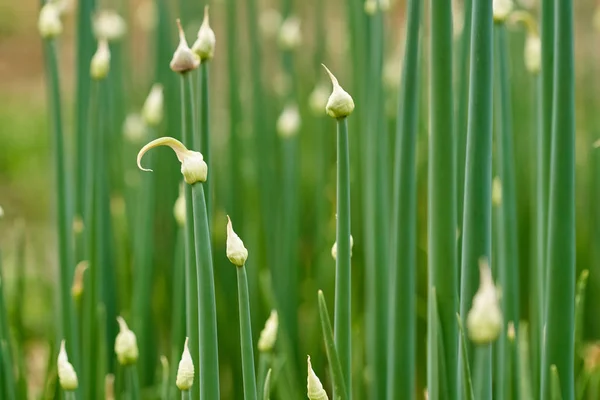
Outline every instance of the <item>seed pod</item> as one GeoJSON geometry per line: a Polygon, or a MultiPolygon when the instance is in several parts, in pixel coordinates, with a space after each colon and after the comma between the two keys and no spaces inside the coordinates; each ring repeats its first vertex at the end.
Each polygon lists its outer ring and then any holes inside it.
{"type": "Polygon", "coordinates": [[[189,47],[179,19],[177,19],[177,23],[179,34],[179,44],[170,63],[170,68],[174,71],[183,74],[199,67],[200,61],[198,57],[189,47]]]}
{"type": "Polygon", "coordinates": [[[53,2],[48,2],[41,8],[38,20],[38,30],[43,39],[51,39],[56,37],[60,35],[63,30],[63,26],[60,17],[61,12],[59,7],[53,2]]]}
{"type": "Polygon", "coordinates": [[[61,388],[65,391],[75,391],[78,387],[78,380],[77,375],[72,365],[68,360],[68,358],[65,346],[65,340],[62,340],[58,356],[57,363],[57,368],[59,381],[61,388]]]}
{"type": "Polygon", "coordinates": [[[205,5],[204,14],[204,18],[198,33],[197,38],[192,47],[192,51],[200,58],[201,62],[210,61],[214,56],[214,52],[216,43],[216,39],[215,34],[209,24],[209,7],[205,5]]]}
{"type": "Polygon", "coordinates": [[[328,396],[321,383],[319,379],[316,375],[312,368],[310,360],[310,355],[307,358],[308,369],[307,384],[307,394],[309,400],[329,400],[328,396]]]}
{"type": "Polygon", "coordinates": [[[325,65],[323,65],[329,76],[333,85],[333,90],[327,102],[326,109],[327,114],[332,117],[338,119],[344,118],[351,114],[355,106],[352,98],[339,84],[337,79],[325,65]]]}
{"type": "Polygon", "coordinates": [[[109,47],[106,39],[101,39],[98,43],[97,51],[93,56],[91,60],[90,69],[90,74],[92,79],[99,80],[105,79],[108,74],[110,69],[110,62],[111,56],[109,47]]]}
{"type": "Polygon", "coordinates": [[[136,336],[128,327],[124,319],[120,315],[117,319],[120,329],[115,341],[115,351],[118,360],[121,365],[130,365],[136,363],[139,355],[136,336]]]}
{"type": "Polygon", "coordinates": [[[481,259],[479,263],[480,265],[480,286],[473,299],[472,307],[467,316],[467,324],[468,334],[471,340],[477,344],[487,344],[496,340],[502,330],[502,314],[499,305],[498,292],[493,282],[490,268],[486,259],[481,259]]]}
{"type": "Polygon", "coordinates": [[[258,342],[258,350],[261,352],[270,352],[274,347],[277,338],[278,328],[278,315],[276,310],[272,310],[269,317],[266,322],[264,328],[261,332],[258,342]]]}
{"type": "Polygon", "coordinates": [[[231,221],[228,215],[227,218],[227,230],[226,253],[228,258],[232,263],[238,267],[243,267],[248,257],[248,251],[245,247],[242,241],[239,237],[233,230],[231,221]]]}
{"type": "Polygon", "coordinates": [[[513,0],[493,0],[493,18],[496,23],[503,23],[511,12],[513,10],[514,6],[513,0]]]}
{"type": "Polygon", "coordinates": [[[144,103],[142,110],[142,115],[146,124],[149,126],[155,127],[159,125],[162,121],[164,113],[164,103],[163,88],[161,84],[155,83],[152,87],[150,92],[144,103]]]}
{"type": "Polygon", "coordinates": [[[189,338],[186,338],[184,345],[184,349],[182,355],[179,365],[176,378],[176,384],[179,389],[183,391],[189,390],[192,386],[194,381],[194,376],[195,374],[193,361],[188,347],[188,342],[189,338]]]}
{"type": "Polygon", "coordinates": [[[287,138],[294,137],[298,132],[300,128],[301,124],[301,118],[299,113],[298,108],[295,104],[291,104],[286,106],[280,115],[277,121],[277,131],[281,138],[287,138]]]}

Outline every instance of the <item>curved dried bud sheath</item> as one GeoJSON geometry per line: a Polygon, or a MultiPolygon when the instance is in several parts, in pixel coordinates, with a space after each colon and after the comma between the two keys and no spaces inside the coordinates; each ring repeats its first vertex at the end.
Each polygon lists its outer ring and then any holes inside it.
{"type": "Polygon", "coordinates": [[[321,382],[313,370],[310,360],[310,355],[307,358],[308,373],[307,378],[307,394],[309,400],[329,400],[328,396],[321,382]]]}
{"type": "Polygon", "coordinates": [[[144,171],[150,172],[153,170],[144,168],[141,165],[141,160],[144,154],[150,149],[161,146],[168,146],[175,152],[178,159],[181,163],[181,172],[184,177],[185,182],[191,185],[197,182],[205,182],[207,178],[207,164],[204,162],[202,154],[199,152],[188,150],[181,142],[174,138],[170,137],[162,137],[152,141],[144,146],[139,152],[137,156],[137,162],[138,168],[144,171]]]}
{"type": "Polygon", "coordinates": [[[352,98],[339,84],[338,80],[324,64],[322,64],[330,78],[333,86],[333,90],[326,105],[326,111],[329,116],[338,119],[344,118],[351,114],[355,106],[352,98]]]}
{"type": "Polygon", "coordinates": [[[194,52],[189,47],[179,19],[177,19],[177,24],[179,32],[179,44],[170,63],[170,68],[175,72],[182,73],[182,74],[198,68],[200,61],[194,52]]]}
{"type": "Polygon", "coordinates": [[[176,383],[177,387],[183,391],[188,390],[193,386],[195,372],[192,358],[189,349],[188,344],[189,338],[186,337],[184,348],[177,372],[176,383]]]}
{"type": "Polygon", "coordinates": [[[128,365],[136,363],[139,355],[136,335],[128,327],[125,321],[122,317],[118,316],[117,319],[120,329],[115,341],[115,351],[118,360],[121,365],[128,365]]]}
{"type": "Polygon", "coordinates": [[[499,306],[499,300],[498,291],[494,284],[492,277],[491,270],[486,259],[480,259],[480,286],[473,299],[472,306],[467,317],[467,328],[469,337],[475,344],[486,344],[495,341],[502,330],[502,313],[499,306]]]}
{"type": "Polygon", "coordinates": [[[96,53],[92,56],[90,67],[90,74],[92,79],[99,80],[106,78],[109,72],[110,68],[110,62],[111,56],[109,47],[107,39],[101,39],[98,41],[98,45],[96,53]]]}
{"type": "Polygon", "coordinates": [[[227,230],[226,253],[228,258],[232,263],[238,267],[243,267],[248,257],[248,251],[245,247],[242,240],[239,237],[233,230],[231,221],[228,215],[227,218],[227,230]]]}
{"type": "Polygon", "coordinates": [[[78,387],[78,380],[77,375],[72,365],[68,360],[68,358],[65,346],[65,340],[62,340],[58,356],[57,363],[57,369],[59,381],[61,388],[66,391],[75,391],[78,387]]]}
{"type": "Polygon", "coordinates": [[[202,23],[198,32],[197,39],[194,43],[192,47],[192,51],[200,58],[201,62],[210,61],[214,56],[214,52],[216,43],[216,39],[215,34],[209,24],[209,7],[210,6],[206,5],[204,11],[204,18],[202,23]]]}

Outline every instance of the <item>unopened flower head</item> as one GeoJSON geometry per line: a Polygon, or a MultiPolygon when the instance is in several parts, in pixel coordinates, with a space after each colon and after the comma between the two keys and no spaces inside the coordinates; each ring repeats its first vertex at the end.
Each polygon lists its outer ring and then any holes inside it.
{"type": "Polygon", "coordinates": [[[186,222],[186,205],[184,192],[182,187],[181,187],[179,195],[175,202],[174,209],[174,216],[176,221],[179,226],[184,226],[186,222]]]}
{"type": "Polygon", "coordinates": [[[152,170],[141,167],[141,160],[144,154],[150,149],[161,146],[168,146],[175,152],[177,157],[181,164],[181,172],[184,177],[185,182],[191,185],[197,182],[205,182],[207,178],[207,164],[204,162],[202,154],[199,152],[189,150],[179,141],[171,137],[162,137],[152,141],[144,146],[139,152],[137,158],[137,162],[138,168],[144,171],[152,171],[152,170]]]}
{"type": "Polygon", "coordinates": [[[230,261],[235,265],[239,267],[243,267],[248,257],[248,251],[245,247],[242,241],[239,237],[233,230],[231,221],[228,215],[227,218],[227,229],[226,252],[227,256],[230,261]]]}
{"type": "MultiPolygon", "coordinates": [[[[333,245],[331,250],[331,254],[334,260],[338,259],[337,258],[337,240],[333,245]]],[[[352,255],[352,250],[354,242],[353,239],[352,235],[350,235],[350,255],[352,255]]]]}
{"type": "Polygon", "coordinates": [[[88,261],[85,260],[80,262],[76,266],[71,291],[73,299],[79,300],[83,292],[84,288],[83,281],[84,283],[84,274],[87,269],[89,265],[88,261]]]}
{"type": "Polygon", "coordinates": [[[308,373],[307,378],[307,394],[309,400],[329,400],[328,396],[326,392],[323,387],[322,383],[313,370],[310,360],[310,355],[307,358],[308,373]]]}
{"type": "Polygon", "coordinates": [[[188,347],[188,338],[186,338],[184,345],[184,349],[182,355],[179,365],[176,378],[176,384],[178,388],[182,391],[190,390],[192,386],[194,381],[194,377],[195,373],[193,361],[188,347]]]}
{"type": "Polygon", "coordinates": [[[179,44],[170,63],[170,68],[175,72],[182,73],[182,74],[198,68],[200,60],[196,54],[189,47],[179,19],[177,19],[177,23],[179,34],[179,44]]]}
{"type": "Polygon", "coordinates": [[[145,137],[147,128],[143,118],[140,114],[136,113],[132,113],[127,115],[123,124],[123,134],[127,141],[132,143],[136,143],[140,141],[145,137]]]}
{"type": "Polygon", "coordinates": [[[164,104],[163,87],[160,83],[155,83],[152,87],[148,96],[146,99],[142,109],[142,113],[144,120],[146,124],[153,127],[158,126],[161,122],[163,118],[164,112],[164,104]]]}
{"type": "Polygon", "coordinates": [[[2,207],[0,205],[0,218],[3,218],[4,216],[4,211],[2,207]]]}
{"type": "Polygon", "coordinates": [[[377,12],[378,4],[378,0],[365,0],[364,5],[364,10],[367,15],[372,16],[377,12]]]}
{"type": "Polygon", "coordinates": [[[57,362],[57,366],[59,382],[61,387],[64,391],[75,391],[78,387],[78,380],[77,375],[71,363],[69,362],[65,346],[65,340],[62,340],[58,357],[57,362]]]}
{"type": "Polygon", "coordinates": [[[331,80],[333,85],[333,90],[329,97],[326,107],[327,114],[332,117],[338,119],[344,118],[351,114],[355,106],[352,98],[339,84],[337,79],[325,65],[323,65],[331,80]]]}
{"type": "Polygon", "coordinates": [[[472,306],[467,317],[467,327],[469,336],[472,341],[477,344],[486,344],[495,341],[498,337],[502,330],[503,319],[499,304],[498,292],[493,282],[490,268],[486,259],[480,260],[480,286],[473,299],[472,306]]]}
{"type": "Polygon", "coordinates": [[[136,363],[139,355],[136,336],[128,327],[124,319],[120,315],[117,319],[121,331],[117,335],[115,342],[115,351],[118,360],[121,365],[130,365],[136,363]]]}
{"type": "Polygon", "coordinates": [[[493,15],[494,21],[499,23],[504,22],[513,9],[514,5],[513,0],[493,0],[493,15]]]}
{"type": "Polygon", "coordinates": [[[324,114],[324,110],[327,104],[330,92],[328,86],[323,83],[318,83],[315,87],[311,93],[308,100],[310,109],[313,114],[319,116],[324,114]]]}
{"type": "Polygon", "coordinates": [[[262,12],[260,16],[259,21],[261,31],[264,36],[271,39],[276,37],[279,31],[280,27],[282,23],[282,16],[276,9],[272,8],[268,8],[262,12]]]}
{"type": "Polygon", "coordinates": [[[541,39],[537,33],[529,33],[526,38],[524,50],[524,61],[527,71],[533,74],[538,74],[541,69],[541,39]]]}
{"type": "Polygon", "coordinates": [[[192,51],[199,57],[202,62],[211,60],[214,56],[215,47],[216,43],[216,39],[215,34],[209,24],[209,10],[208,6],[205,6],[204,13],[204,18],[202,23],[198,32],[197,38],[192,47],[192,51]]]}
{"type": "Polygon", "coordinates": [[[500,179],[497,175],[493,180],[492,185],[492,204],[497,207],[501,205],[502,201],[502,184],[500,179]]]}
{"type": "Polygon", "coordinates": [[[277,338],[278,330],[278,315],[276,310],[272,310],[269,317],[266,322],[264,328],[261,332],[258,342],[258,350],[261,352],[270,352],[274,347],[277,338]]]}
{"type": "Polygon", "coordinates": [[[296,48],[300,45],[302,41],[301,28],[301,22],[299,18],[295,16],[290,16],[285,19],[281,25],[279,30],[278,41],[279,45],[282,50],[292,50],[296,48]]]}
{"type": "Polygon", "coordinates": [[[285,138],[294,137],[298,132],[300,128],[301,123],[301,119],[300,114],[298,108],[295,104],[291,104],[286,106],[280,115],[277,121],[277,131],[281,138],[285,138]]]}
{"type": "Polygon", "coordinates": [[[99,40],[97,50],[93,56],[91,60],[90,69],[90,74],[92,78],[96,80],[100,80],[104,79],[108,75],[110,68],[110,62],[111,56],[109,47],[106,39],[99,40]]]}
{"type": "Polygon", "coordinates": [[[63,30],[63,26],[60,18],[61,12],[60,8],[56,3],[52,2],[48,2],[41,8],[38,20],[38,29],[41,36],[45,39],[49,39],[54,38],[61,34],[63,30]]]}
{"type": "Polygon", "coordinates": [[[95,36],[98,40],[116,41],[124,37],[127,31],[127,26],[123,17],[113,10],[106,9],[98,12],[93,19],[93,28],[95,36]]]}

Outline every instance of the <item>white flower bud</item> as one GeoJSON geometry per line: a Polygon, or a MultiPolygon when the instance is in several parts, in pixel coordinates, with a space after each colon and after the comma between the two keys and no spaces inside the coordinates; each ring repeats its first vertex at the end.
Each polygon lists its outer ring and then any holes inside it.
{"type": "Polygon", "coordinates": [[[214,52],[216,43],[216,39],[215,34],[209,24],[209,19],[208,6],[205,6],[204,13],[204,18],[199,30],[196,40],[192,47],[192,51],[199,57],[201,61],[207,61],[211,60],[214,56],[214,52]]]}
{"type": "Polygon", "coordinates": [[[541,69],[541,41],[539,35],[533,33],[529,33],[526,38],[524,50],[524,61],[527,71],[533,74],[538,74],[541,69]]]}
{"type": "Polygon", "coordinates": [[[377,12],[377,6],[378,8],[377,0],[365,0],[364,5],[364,10],[367,15],[372,16],[377,12]]]}
{"type": "Polygon", "coordinates": [[[158,126],[161,122],[163,118],[164,112],[164,103],[163,88],[161,84],[155,83],[152,87],[150,92],[144,103],[142,110],[142,115],[146,124],[153,127],[158,126]]]}
{"type": "Polygon", "coordinates": [[[501,205],[502,201],[502,184],[500,179],[497,175],[493,180],[492,185],[492,204],[497,207],[501,205]]]}
{"type": "Polygon", "coordinates": [[[186,220],[186,205],[184,191],[180,190],[179,196],[176,200],[174,207],[174,216],[176,221],[179,226],[185,226],[186,220]]]}
{"type": "Polygon", "coordinates": [[[72,365],[68,360],[68,358],[65,346],[65,340],[62,339],[57,361],[57,366],[59,382],[61,387],[64,391],[75,391],[78,387],[78,380],[77,375],[72,365]]]}
{"type": "Polygon", "coordinates": [[[278,41],[279,45],[282,50],[292,50],[296,48],[301,44],[302,40],[301,30],[300,26],[301,22],[299,18],[295,16],[290,16],[285,19],[281,25],[279,30],[278,41]]]}
{"type": "MultiPolygon", "coordinates": [[[[337,240],[333,245],[331,250],[331,254],[334,260],[338,259],[337,258],[337,240]]],[[[350,235],[350,253],[352,257],[352,252],[353,244],[354,244],[352,235],[350,235]]]]}
{"type": "Polygon", "coordinates": [[[232,263],[238,267],[243,267],[248,257],[248,251],[245,247],[242,241],[239,237],[233,230],[231,221],[228,215],[227,217],[228,221],[227,228],[226,253],[228,258],[232,263]]]}
{"type": "Polygon", "coordinates": [[[152,171],[152,170],[141,167],[141,160],[144,154],[149,150],[155,147],[164,146],[170,147],[176,154],[178,159],[181,163],[181,172],[184,177],[185,182],[191,185],[197,182],[205,182],[207,178],[207,165],[203,160],[202,153],[188,150],[180,141],[171,137],[161,137],[150,142],[143,147],[138,154],[137,159],[138,168],[144,171],[152,171]]]}
{"type": "Polygon", "coordinates": [[[101,39],[98,43],[97,50],[91,59],[90,72],[91,77],[96,80],[100,80],[104,79],[108,75],[110,68],[110,62],[111,56],[109,47],[106,39],[101,39]]]}
{"type": "Polygon", "coordinates": [[[298,132],[300,128],[301,122],[301,118],[298,109],[297,105],[287,105],[282,112],[279,117],[277,121],[277,131],[281,138],[285,138],[294,137],[298,132]]]}
{"type": "Polygon", "coordinates": [[[182,73],[182,74],[198,68],[200,61],[198,57],[189,47],[179,19],[177,19],[177,22],[179,34],[179,44],[170,63],[170,68],[175,72],[182,73]]]}
{"type": "Polygon", "coordinates": [[[323,65],[331,80],[333,85],[333,90],[328,100],[326,107],[327,114],[332,117],[338,119],[344,118],[351,114],[355,106],[352,98],[339,84],[337,79],[325,65],[323,65]]]}
{"type": "Polygon", "coordinates": [[[264,36],[271,39],[276,37],[278,33],[282,23],[282,16],[276,9],[272,8],[268,8],[262,12],[259,18],[259,22],[261,31],[264,36]]]}
{"type": "Polygon", "coordinates": [[[514,5],[513,0],[493,0],[493,18],[495,22],[504,22],[513,9],[514,5]]]}
{"type": "Polygon", "coordinates": [[[391,6],[390,4],[390,0],[379,0],[379,9],[383,12],[385,12],[389,10],[391,6]]]}
{"type": "Polygon", "coordinates": [[[321,382],[313,370],[310,360],[310,355],[307,358],[308,369],[307,384],[307,394],[309,400],[329,400],[328,396],[321,382]]]}
{"type": "Polygon", "coordinates": [[[78,300],[80,299],[84,289],[84,273],[88,268],[89,262],[85,260],[79,262],[76,266],[74,274],[73,282],[71,290],[72,296],[74,299],[78,300]]]}
{"type": "Polygon", "coordinates": [[[60,17],[61,12],[59,7],[56,3],[48,2],[41,8],[38,20],[38,30],[41,36],[45,39],[49,39],[54,38],[61,34],[63,30],[63,26],[60,17]]]}
{"type": "Polygon", "coordinates": [[[327,104],[327,101],[329,97],[329,90],[327,86],[321,83],[316,85],[309,97],[309,106],[313,114],[317,116],[324,115],[323,112],[327,104]]]}
{"type": "Polygon", "coordinates": [[[3,218],[4,216],[4,211],[2,207],[0,205],[0,218],[3,218]]]}
{"type": "Polygon", "coordinates": [[[93,21],[93,28],[95,36],[98,40],[116,41],[122,38],[127,33],[127,26],[125,20],[115,10],[102,10],[95,15],[93,21]]]}
{"type": "Polygon", "coordinates": [[[467,316],[467,328],[470,339],[477,344],[487,344],[496,340],[502,330],[502,314],[499,305],[498,292],[493,282],[490,268],[486,260],[482,259],[480,262],[480,286],[473,299],[472,307],[467,316]]]}
{"type": "Polygon", "coordinates": [[[194,380],[194,374],[195,374],[193,361],[188,347],[188,339],[187,336],[184,345],[184,349],[182,355],[179,365],[176,378],[176,384],[178,388],[182,391],[190,390],[193,384],[194,380]]]}
{"type": "Polygon", "coordinates": [[[137,113],[132,113],[127,115],[123,124],[123,135],[128,141],[132,143],[136,143],[142,140],[146,135],[146,131],[147,127],[141,115],[137,113]]]}
{"type": "Polygon", "coordinates": [[[136,336],[128,327],[124,319],[120,315],[117,319],[121,331],[116,335],[115,346],[115,351],[118,360],[121,365],[128,365],[136,363],[139,355],[136,336]]]}
{"type": "Polygon", "coordinates": [[[261,352],[270,352],[274,347],[277,338],[278,330],[278,315],[276,310],[272,310],[269,317],[266,322],[264,328],[261,332],[258,342],[258,350],[261,352]]]}

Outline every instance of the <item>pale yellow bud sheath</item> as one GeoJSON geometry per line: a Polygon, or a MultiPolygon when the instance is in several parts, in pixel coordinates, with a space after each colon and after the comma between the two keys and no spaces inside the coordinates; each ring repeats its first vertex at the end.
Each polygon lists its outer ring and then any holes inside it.
{"type": "Polygon", "coordinates": [[[210,6],[206,5],[204,11],[204,18],[202,23],[198,32],[197,39],[194,43],[192,47],[192,51],[199,57],[202,62],[209,61],[214,57],[214,53],[216,44],[216,37],[214,32],[210,26],[209,21],[209,7],[210,6]]]}
{"type": "Polygon", "coordinates": [[[499,306],[499,300],[498,291],[494,284],[492,277],[491,270],[486,259],[480,259],[480,286],[473,299],[472,306],[467,316],[467,330],[469,338],[476,344],[487,344],[496,340],[501,332],[503,322],[502,313],[499,306]]]}
{"type": "Polygon", "coordinates": [[[277,338],[278,328],[278,315],[276,310],[272,310],[269,317],[266,322],[264,328],[261,332],[258,342],[258,350],[261,352],[267,352],[271,351],[274,347],[277,338]]]}
{"type": "Polygon", "coordinates": [[[137,339],[134,333],[128,327],[124,319],[118,315],[117,319],[120,329],[115,341],[115,351],[118,360],[121,365],[125,365],[136,364],[139,354],[137,343],[137,339]]]}
{"type": "Polygon", "coordinates": [[[71,363],[69,362],[65,346],[65,340],[62,340],[57,360],[57,369],[59,381],[61,388],[65,391],[75,391],[78,387],[78,380],[77,375],[71,363]]]}
{"type": "Polygon", "coordinates": [[[232,263],[238,267],[243,267],[248,257],[248,251],[245,247],[242,241],[239,237],[233,230],[231,220],[227,215],[227,232],[226,249],[226,253],[228,258],[232,263]]]}
{"type": "Polygon", "coordinates": [[[332,117],[338,119],[344,118],[351,114],[355,106],[352,98],[339,84],[338,80],[324,64],[322,64],[330,78],[333,86],[333,90],[327,102],[326,109],[327,114],[332,117]]]}
{"type": "Polygon", "coordinates": [[[174,54],[169,67],[175,72],[181,73],[185,73],[195,69],[200,65],[200,61],[197,55],[192,51],[188,45],[180,20],[177,18],[177,23],[179,34],[179,44],[174,54]]]}
{"type": "Polygon", "coordinates": [[[197,182],[205,182],[207,178],[207,164],[204,162],[202,154],[199,152],[188,150],[183,143],[172,137],[161,137],[150,142],[143,147],[139,152],[137,156],[137,167],[143,171],[151,172],[153,170],[144,168],[141,165],[141,161],[144,154],[151,149],[160,146],[168,146],[175,152],[177,157],[181,164],[181,172],[184,177],[185,182],[191,185],[197,182]]]}
{"type": "Polygon", "coordinates": [[[320,380],[315,373],[312,367],[310,360],[310,356],[307,356],[307,368],[308,372],[307,377],[307,394],[309,400],[329,400],[328,396],[320,380]]]}
{"type": "Polygon", "coordinates": [[[180,390],[184,391],[189,390],[192,386],[194,381],[194,377],[195,373],[193,361],[189,349],[188,344],[189,338],[186,338],[184,345],[184,349],[182,355],[179,365],[176,378],[176,385],[180,390]]]}

